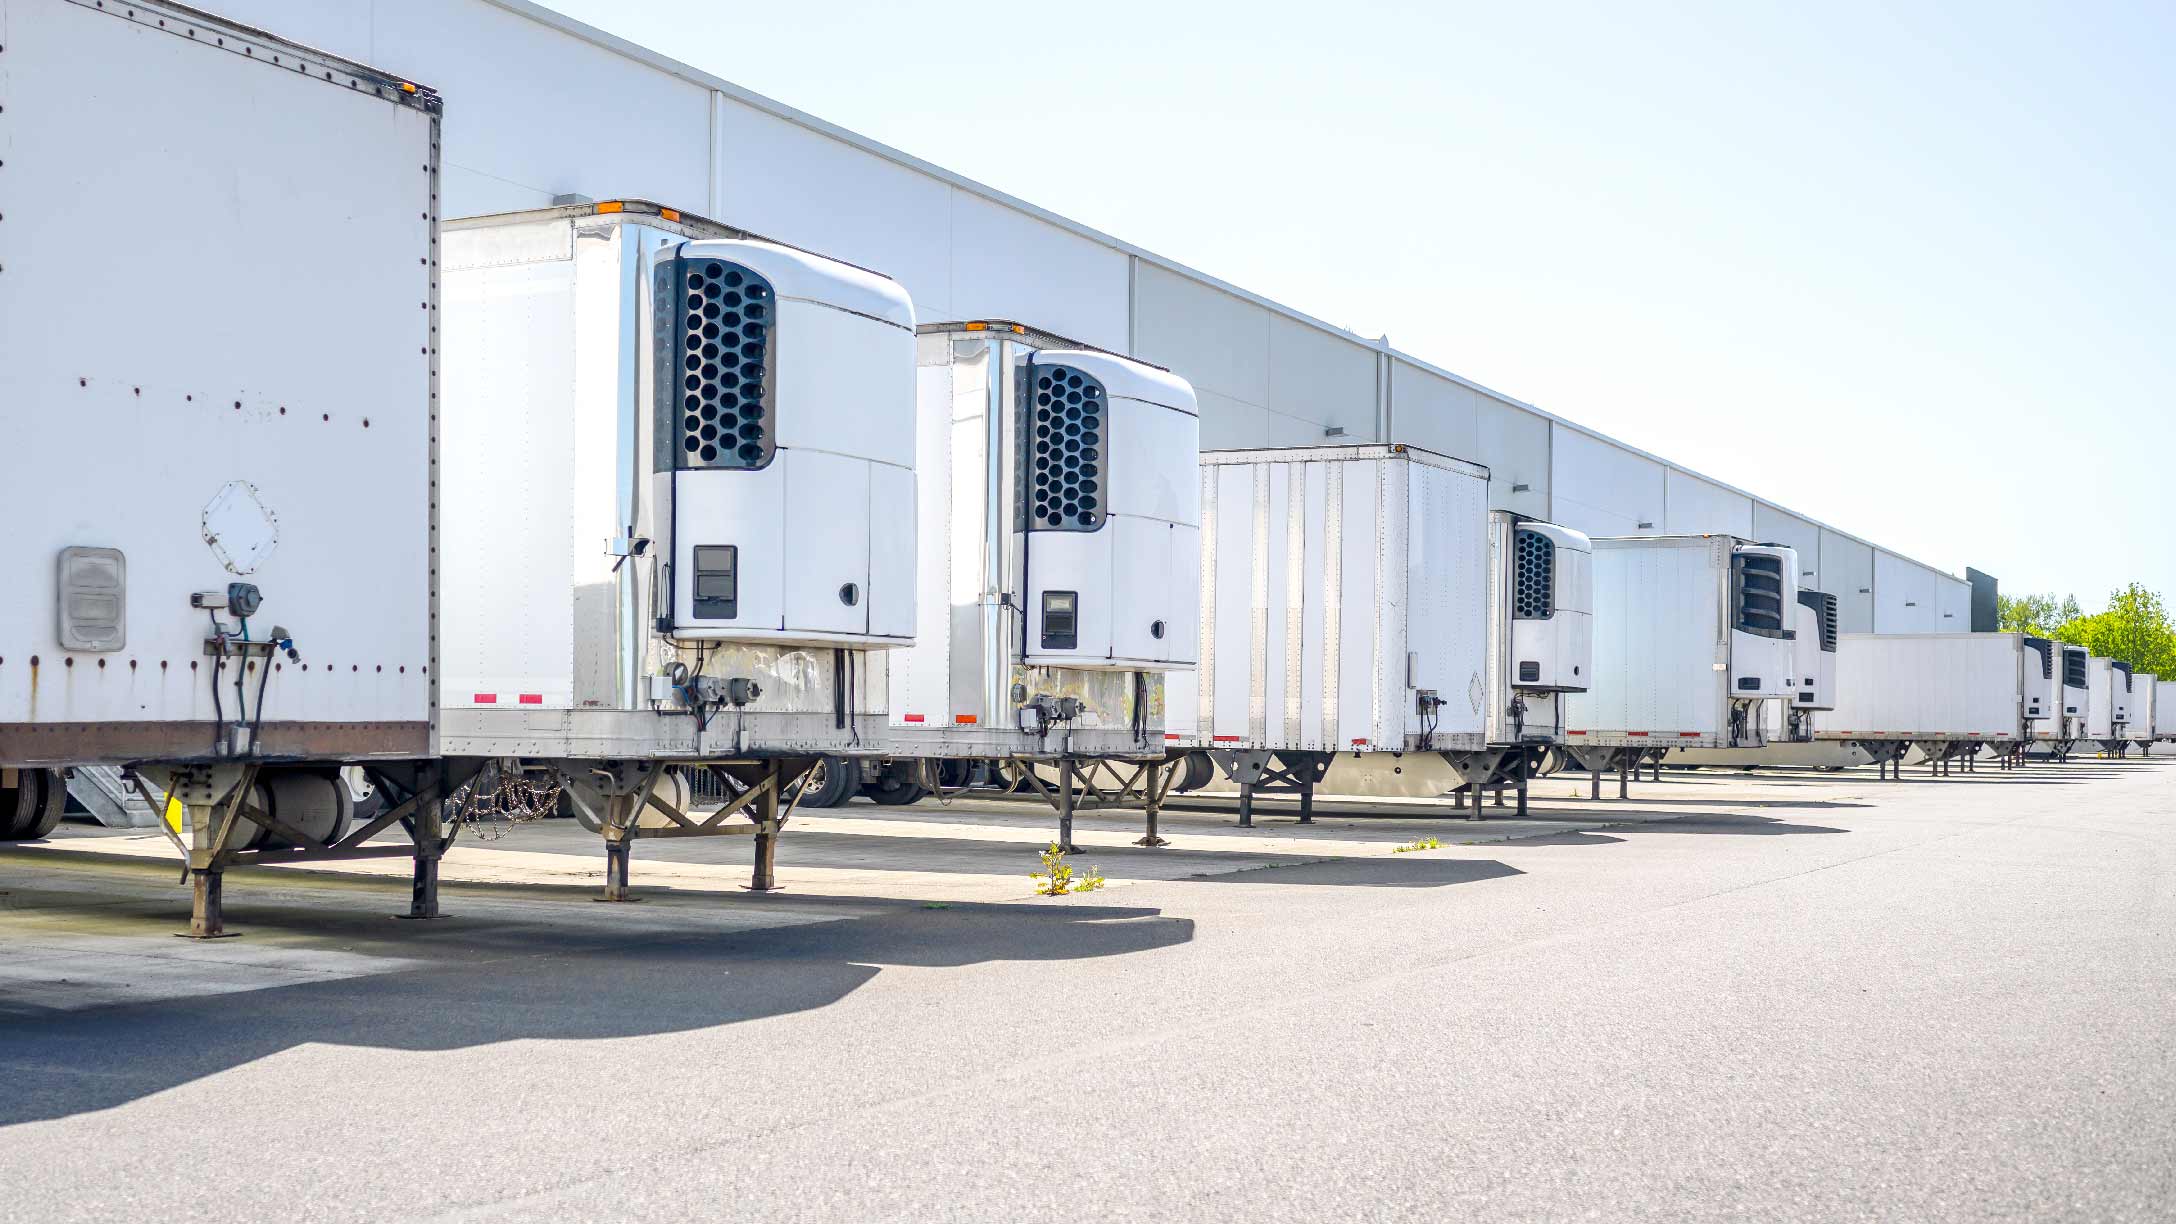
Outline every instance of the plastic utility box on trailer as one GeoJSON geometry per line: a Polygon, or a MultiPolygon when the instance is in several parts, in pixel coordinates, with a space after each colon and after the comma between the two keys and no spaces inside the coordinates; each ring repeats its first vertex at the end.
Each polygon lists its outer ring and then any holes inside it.
{"type": "Polygon", "coordinates": [[[1770,719],[1763,703],[1791,700],[1801,689],[1795,682],[1794,635],[1798,565],[1795,550],[1718,535],[1600,537],[1593,540],[1595,638],[1592,681],[1587,691],[1567,696],[1565,744],[1573,762],[1594,772],[1597,794],[1601,772],[1615,764],[1622,780],[1628,767],[1676,748],[1732,748],[1764,745],[1770,719]]]}
{"type": "MultiPolygon", "coordinates": [[[[1356,445],[1214,452],[1201,456],[1205,530],[1202,610],[1204,658],[1196,676],[1172,681],[1173,751],[1214,760],[1240,787],[1240,823],[1250,825],[1254,793],[1297,793],[1302,821],[1310,819],[1313,790],[1343,756],[1356,770],[1411,754],[1440,759],[1478,800],[1482,786],[1522,774],[1558,729],[1557,697],[1585,684],[1591,633],[1587,541],[1579,532],[1488,510],[1487,471],[1480,466],[1403,445],[1356,445]]],[[[1417,777],[1437,778],[1423,760],[1413,762],[1417,777]]]]}
{"type": "Polygon", "coordinates": [[[1862,748],[1887,770],[1916,747],[1934,770],[1946,773],[1952,760],[1972,762],[1984,748],[2010,765],[2031,731],[2053,709],[2054,679],[2050,643],[2017,632],[1889,635],[1845,634],[1839,640],[1836,707],[1817,733],[1820,739],[1848,743],[1862,748]]]}

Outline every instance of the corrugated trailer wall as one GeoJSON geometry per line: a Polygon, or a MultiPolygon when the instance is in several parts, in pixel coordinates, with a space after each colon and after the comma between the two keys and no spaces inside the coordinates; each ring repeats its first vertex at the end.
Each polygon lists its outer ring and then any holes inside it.
{"type": "Polygon", "coordinates": [[[1491,504],[1598,534],[1725,532],[1798,546],[1806,585],[1838,594],[1843,630],[1899,632],[1962,626],[1939,616],[1955,579],[1901,558],[1877,576],[1871,546],[1470,383],[1375,341],[1342,331],[521,0],[209,0],[231,16],[438,84],[446,97],[444,213],[453,218],[547,205],[559,194],[652,198],[887,273],[908,288],[921,319],[1012,318],[1169,367],[1197,387],[1204,449],[1376,441],[1406,442],[1489,466],[1491,504]],[[1768,514],[1813,531],[1766,532],[1768,514]],[[1898,593],[1876,616],[1878,577],[1898,593]]]}

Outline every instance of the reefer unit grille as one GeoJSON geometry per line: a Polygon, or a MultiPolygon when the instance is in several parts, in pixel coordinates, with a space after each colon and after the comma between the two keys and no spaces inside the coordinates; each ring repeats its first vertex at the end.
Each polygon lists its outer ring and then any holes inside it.
{"type": "Polygon", "coordinates": [[[659,395],[670,398],[674,410],[661,415],[677,424],[676,464],[682,468],[758,469],[769,465],[775,450],[772,355],[776,297],[772,284],[753,270],[725,260],[697,258],[667,261],[659,266],[657,291],[658,335],[675,337],[676,382],[659,370],[659,395]]]}
{"type": "Polygon", "coordinates": [[[1785,628],[1782,594],[1784,587],[1782,558],[1774,555],[1741,553],[1732,557],[1736,580],[1736,627],[1742,631],[1769,636],[1781,636],[1785,628]]]}
{"type": "Polygon", "coordinates": [[[2064,677],[2063,682],[2066,687],[2084,688],[2088,687],[2088,657],[2086,651],[2065,649],[2063,665],[2064,677]]]}
{"type": "Polygon", "coordinates": [[[2111,663],[2111,672],[2121,676],[2123,690],[2128,693],[2131,689],[2132,671],[2131,665],[2126,662],[2118,660],[2111,663]]]}
{"type": "Polygon", "coordinates": [[[2047,640],[2034,637],[2025,637],[2023,641],[2024,646],[2038,654],[2043,680],[2053,680],[2053,655],[2052,644],[2047,640]]]}
{"type": "Polygon", "coordinates": [[[1106,390],[1097,379],[1077,369],[1059,364],[1030,364],[1026,373],[1033,391],[1027,435],[1029,527],[1037,530],[1094,531],[1104,524],[1109,412],[1106,390]]]}
{"type": "Polygon", "coordinates": [[[1515,534],[1512,614],[1515,619],[1548,619],[1553,612],[1554,543],[1539,532],[1521,528],[1515,534]]]}
{"type": "Polygon", "coordinates": [[[1818,591],[1801,590],[1798,594],[1799,603],[1813,610],[1819,619],[1820,637],[1820,648],[1823,652],[1836,653],[1838,644],[1838,602],[1835,595],[1818,591]]]}

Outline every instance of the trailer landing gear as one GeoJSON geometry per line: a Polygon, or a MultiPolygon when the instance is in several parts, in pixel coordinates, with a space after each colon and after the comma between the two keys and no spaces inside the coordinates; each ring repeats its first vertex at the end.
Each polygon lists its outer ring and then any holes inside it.
{"type": "Polygon", "coordinates": [[[677,785],[670,795],[659,795],[660,785],[679,765],[661,762],[599,764],[570,777],[568,785],[581,823],[604,836],[606,853],[605,886],[599,901],[621,903],[641,901],[630,892],[631,845],[638,840],[706,836],[751,836],[755,843],[749,892],[777,891],[775,861],[777,842],[800,794],[793,786],[817,764],[817,758],[778,758],[761,760],[699,763],[722,783],[730,796],[717,810],[700,817],[682,809],[686,801],[677,785]],[[727,823],[744,814],[748,823],[727,823]]]}
{"type": "MultiPolygon", "coordinates": [[[[307,861],[407,856],[413,860],[410,907],[402,919],[442,918],[438,897],[439,863],[457,833],[444,819],[449,788],[447,767],[436,762],[417,765],[384,765],[367,770],[372,782],[389,801],[379,814],[353,830],[332,823],[315,837],[282,820],[272,796],[279,791],[261,780],[283,771],[250,763],[182,766],[171,771],[166,791],[180,810],[179,829],[167,826],[162,814],[168,809],[137,776],[130,779],[147,803],[162,816],[159,827],[182,853],[191,890],[191,916],[188,931],[176,933],[192,939],[216,939],[236,936],[224,926],[223,885],[225,872],[232,867],[307,861]],[[411,839],[409,847],[365,845],[370,839],[397,822],[411,839]],[[253,826],[280,843],[269,849],[250,849],[259,840],[250,830],[253,826]]],[[[312,774],[324,786],[340,786],[336,776],[312,774]]]]}
{"type": "Polygon", "coordinates": [[[1298,823],[1313,824],[1314,791],[1336,757],[1332,752],[1265,750],[1236,752],[1212,752],[1211,756],[1240,787],[1237,827],[1253,828],[1253,801],[1256,794],[1296,794],[1300,801],[1298,823]]]}

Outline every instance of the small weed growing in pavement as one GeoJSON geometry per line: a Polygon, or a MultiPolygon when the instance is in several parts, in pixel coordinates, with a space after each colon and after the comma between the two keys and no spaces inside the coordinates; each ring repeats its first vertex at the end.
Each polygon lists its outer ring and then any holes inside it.
{"type": "Polygon", "coordinates": [[[1393,849],[1393,853],[1404,853],[1440,849],[1442,843],[1433,835],[1410,843],[1397,846],[1393,849]]]}
{"type": "Polygon", "coordinates": [[[1035,882],[1037,895],[1046,896],[1063,896],[1075,892],[1095,891],[1104,887],[1106,880],[1093,866],[1083,875],[1077,875],[1074,869],[1065,862],[1067,852],[1054,842],[1040,855],[1044,868],[1043,872],[1031,873],[1031,880],[1035,882]]]}
{"type": "Polygon", "coordinates": [[[950,908],[949,903],[939,902],[930,902],[923,904],[921,908],[928,910],[944,910],[950,908]]]}

